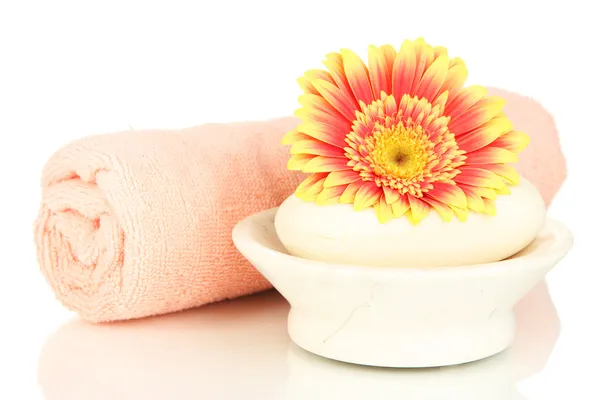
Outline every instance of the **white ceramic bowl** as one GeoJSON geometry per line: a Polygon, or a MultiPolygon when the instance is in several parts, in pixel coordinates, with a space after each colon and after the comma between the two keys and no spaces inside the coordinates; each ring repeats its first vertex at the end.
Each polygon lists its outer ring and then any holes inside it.
{"type": "Polygon", "coordinates": [[[274,227],[275,208],[249,217],[237,224],[233,231],[233,240],[237,248],[273,285],[291,304],[287,330],[292,340],[305,350],[332,359],[358,364],[391,367],[427,367],[459,364],[484,358],[500,352],[509,346],[513,339],[515,329],[513,307],[569,251],[573,240],[571,232],[559,222],[548,219],[543,229],[529,246],[509,259],[482,265],[426,268],[407,268],[345,265],[314,261],[289,255],[278,239],[274,227]]]}

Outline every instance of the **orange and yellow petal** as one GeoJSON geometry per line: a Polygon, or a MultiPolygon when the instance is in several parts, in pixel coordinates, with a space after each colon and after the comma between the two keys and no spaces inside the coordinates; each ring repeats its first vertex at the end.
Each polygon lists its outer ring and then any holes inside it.
{"type": "Polygon", "coordinates": [[[461,168],[461,173],[457,175],[454,179],[456,182],[468,185],[496,189],[502,189],[506,186],[502,178],[490,171],[484,169],[471,167],[461,168]]]}
{"type": "Polygon", "coordinates": [[[382,191],[375,183],[371,182],[364,182],[357,192],[354,199],[354,210],[359,211],[365,209],[373,205],[381,197],[382,191]]]}
{"type": "Polygon", "coordinates": [[[445,204],[452,205],[461,208],[467,208],[467,199],[464,193],[459,186],[448,183],[442,182],[437,182],[433,184],[434,188],[427,192],[427,197],[431,197],[436,200],[445,204]]]}
{"type": "Polygon", "coordinates": [[[326,105],[330,109],[326,110],[321,108],[322,104],[311,106],[305,106],[295,111],[294,115],[302,120],[302,124],[299,125],[296,130],[301,131],[305,128],[313,125],[313,124],[325,126],[327,127],[327,137],[340,136],[340,138],[335,137],[335,142],[338,143],[343,140],[346,134],[351,128],[352,124],[323,99],[324,98],[310,95],[326,105]]]}
{"type": "Polygon", "coordinates": [[[294,142],[290,150],[290,154],[310,154],[322,156],[335,157],[344,157],[344,151],[342,148],[330,145],[321,141],[312,138],[308,138],[294,142]]]}
{"type": "Polygon", "coordinates": [[[491,216],[495,216],[496,214],[496,207],[495,202],[489,199],[485,198],[483,200],[485,206],[484,213],[491,216]]]}
{"type": "Polygon", "coordinates": [[[430,135],[430,140],[435,141],[442,135],[449,131],[447,126],[449,119],[448,117],[440,117],[435,119],[427,125],[427,130],[430,135]]]}
{"type": "Polygon", "coordinates": [[[467,160],[467,164],[472,165],[498,164],[511,163],[517,162],[518,158],[516,154],[504,148],[494,147],[489,146],[466,154],[467,160]]]}
{"type": "Polygon", "coordinates": [[[324,80],[332,84],[336,84],[332,76],[329,72],[319,69],[313,69],[311,70],[310,70],[305,73],[305,77],[310,81],[315,81],[313,80],[319,79],[324,80]]]}
{"type": "MultiPolygon", "coordinates": [[[[319,108],[308,105],[298,109],[294,110],[294,115],[305,123],[321,123],[330,125],[337,128],[341,121],[338,121],[336,117],[323,110],[319,108]]],[[[308,97],[312,97],[316,99],[319,99],[334,111],[339,116],[341,120],[346,121],[350,126],[350,122],[348,121],[330,106],[322,97],[318,96],[309,95],[305,94],[300,97],[300,99],[308,97]]]]}
{"type": "Polygon", "coordinates": [[[409,96],[404,96],[399,107],[401,111],[404,107],[404,112],[403,114],[404,118],[409,118],[417,125],[421,125],[422,120],[426,113],[429,114],[432,108],[430,103],[424,98],[420,98],[414,97],[409,99],[405,108],[403,103],[404,99],[409,96]]]}
{"type": "Polygon", "coordinates": [[[482,165],[481,167],[494,173],[500,176],[513,185],[518,185],[520,182],[520,176],[517,170],[513,167],[509,165],[503,164],[490,164],[488,165],[482,165]]]}
{"type": "Polygon", "coordinates": [[[344,185],[340,186],[328,187],[324,186],[323,188],[317,197],[316,203],[320,205],[326,205],[335,204],[339,203],[340,196],[342,195],[344,191],[346,186],[344,185]]]}
{"type": "Polygon", "coordinates": [[[284,145],[291,145],[298,141],[305,140],[309,140],[312,138],[311,137],[301,132],[297,129],[294,129],[294,130],[287,132],[282,139],[281,143],[284,145]]]}
{"type": "Polygon", "coordinates": [[[431,207],[426,203],[424,201],[417,198],[411,195],[407,195],[410,206],[410,213],[405,214],[409,217],[409,221],[414,225],[418,224],[421,221],[426,217],[431,207]]]}
{"type": "Polygon", "coordinates": [[[482,148],[488,145],[501,136],[511,131],[512,129],[512,123],[505,116],[494,117],[494,118],[473,130],[457,137],[457,142],[461,149],[468,153],[482,148]]]}
{"type": "Polygon", "coordinates": [[[527,134],[513,130],[500,137],[490,144],[491,146],[506,149],[515,153],[519,153],[525,149],[530,142],[530,138],[527,134]]]}
{"type": "Polygon", "coordinates": [[[395,99],[400,99],[405,94],[409,94],[415,74],[415,72],[417,65],[417,58],[413,44],[410,40],[405,40],[402,45],[393,65],[392,78],[392,94],[395,99]]]}
{"type": "Polygon", "coordinates": [[[425,42],[423,38],[419,38],[414,41],[413,44],[415,50],[416,58],[416,66],[415,71],[413,76],[413,80],[411,88],[410,93],[414,95],[420,83],[421,78],[434,59],[434,51],[432,47],[425,42]]]}
{"type": "Polygon", "coordinates": [[[410,208],[410,204],[407,195],[401,195],[398,199],[398,200],[391,204],[394,217],[398,218],[403,216],[410,208]]]}
{"type": "Polygon", "coordinates": [[[441,89],[440,94],[436,96],[436,98],[432,104],[432,105],[435,109],[436,105],[439,109],[439,114],[442,115],[444,111],[446,104],[448,100],[449,92],[448,90],[441,89]]]}
{"type": "Polygon", "coordinates": [[[360,180],[352,183],[347,186],[344,191],[340,197],[340,203],[345,204],[352,204],[359,189],[364,185],[364,181],[360,180]]]}
{"type": "Polygon", "coordinates": [[[352,99],[343,92],[335,85],[323,80],[318,79],[311,82],[320,95],[330,104],[346,118],[350,121],[354,120],[356,107],[352,106],[352,99]]]}
{"type": "Polygon", "coordinates": [[[306,78],[306,77],[303,76],[299,78],[298,77],[297,82],[302,91],[303,92],[309,94],[317,95],[318,93],[314,87],[309,82],[306,78]]]}
{"type": "Polygon", "coordinates": [[[391,93],[391,77],[395,60],[398,52],[392,45],[387,44],[379,47],[386,61],[388,73],[388,87],[385,89],[386,93],[391,93]]]}
{"type": "Polygon", "coordinates": [[[387,204],[391,204],[396,202],[400,197],[400,192],[396,189],[391,188],[388,186],[383,186],[384,197],[387,204]]]}
{"type": "Polygon", "coordinates": [[[327,174],[322,173],[312,174],[299,184],[294,194],[299,198],[306,201],[316,201],[318,195],[324,187],[324,182],[326,178],[327,174]]]}
{"type": "Polygon", "coordinates": [[[455,97],[449,101],[445,109],[445,115],[449,116],[452,119],[456,119],[468,110],[474,105],[482,99],[483,99],[487,92],[487,89],[482,86],[476,85],[474,86],[466,87],[459,90],[455,97]]]}
{"type": "Polygon", "coordinates": [[[496,189],[494,190],[498,193],[497,194],[507,195],[511,193],[511,192],[508,186],[505,185],[503,188],[496,189]]]}
{"type": "Polygon", "coordinates": [[[312,94],[319,94],[315,87],[311,83],[311,81],[317,79],[322,79],[327,81],[331,83],[335,83],[332,77],[327,71],[319,70],[310,70],[306,72],[304,76],[299,78],[297,81],[300,87],[305,93],[312,94]]]}
{"type": "Polygon", "coordinates": [[[386,223],[393,219],[394,217],[392,206],[385,201],[384,196],[380,196],[380,200],[373,205],[378,219],[382,224],[386,223]]]}
{"type": "Polygon", "coordinates": [[[294,171],[302,171],[307,163],[318,156],[309,154],[293,154],[288,161],[287,166],[288,169],[294,171]]]}
{"type": "Polygon", "coordinates": [[[448,96],[447,100],[448,102],[452,101],[464,85],[466,81],[468,74],[467,69],[463,60],[459,58],[455,58],[450,60],[449,69],[444,82],[440,90],[441,93],[448,91],[448,96]]]}
{"type": "Polygon", "coordinates": [[[303,108],[296,110],[295,114],[301,114],[296,116],[304,121],[313,120],[336,124],[351,123],[346,118],[319,94],[310,94],[306,93],[297,98],[303,108]]]}
{"type": "Polygon", "coordinates": [[[430,65],[423,75],[416,90],[415,95],[421,98],[426,98],[431,104],[442,87],[447,75],[449,66],[449,60],[447,55],[441,55],[430,65]]]}
{"type": "Polygon", "coordinates": [[[382,94],[381,101],[383,102],[384,110],[385,115],[392,115],[396,114],[398,110],[398,106],[396,101],[394,97],[393,96],[389,96],[385,94],[382,94]]]}
{"type": "Polygon", "coordinates": [[[505,100],[499,97],[494,96],[490,97],[485,97],[479,100],[475,105],[459,116],[451,120],[448,126],[450,130],[457,136],[475,129],[489,121],[493,118],[500,114],[505,103],[505,100]]]}
{"type": "Polygon", "coordinates": [[[468,186],[464,185],[461,188],[465,194],[467,201],[468,208],[476,212],[484,212],[485,206],[482,198],[477,192],[477,191],[472,189],[468,186]]]}
{"type": "Polygon", "coordinates": [[[342,185],[347,185],[351,183],[355,182],[361,179],[359,174],[355,171],[349,169],[349,170],[338,171],[334,171],[330,173],[326,179],[325,184],[324,182],[325,187],[332,187],[342,185]]]}
{"type": "Polygon", "coordinates": [[[342,54],[333,52],[326,55],[326,60],[322,62],[330,73],[336,85],[351,101],[352,106],[356,108],[358,107],[358,103],[354,97],[347,78],[344,67],[343,62],[342,54]]]}
{"type": "Polygon", "coordinates": [[[429,204],[440,216],[445,222],[451,221],[453,216],[454,216],[454,212],[451,207],[443,203],[432,198],[423,197],[422,200],[429,204]]]}
{"type": "Polygon", "coordinates": [[[301,77],[297,79],[298,85],[302,91],[303,92],[307,94],[309,94],[318,95],[319,93],[315,88],[309,81],[305,76],[301,76],[301,77]]]}
{"type": "Polygon", "coordinates": [[[351,89],[356,99],[365,103],[366,104],[370,104],[375,100],[372,89],[368,69],[358,55],[352,51],[344,48],[341,52],[345,72],[351,89]]]}
{"type": "MultiPolygon", "coordinates": [[[[304,122],[298,126],[296,130],[309,138],[316,139],[327,144],[340,148],[346,147],[345,134],[341,134],[336,125],[332,125],[315,121],[307,121],[309,122],[304,122]]],[[[291,139],[300,140],[304,140],[298,135],[291,139]]],[[[291,138],[287,138],[288,142],[291,138]]]]}
{"type": "MultiPolygon", "coordinates": [[[[386,84],[380,87],[381,90],[387,94],[391,94],[392,86],[392,75],[394,63],[398,52],[393,46],[388,44],[378,47],[381,53],[385,62],[386,78],[386,84]]],[[[376,92],[374,87],[373,94],[377,98],[380,92],[376,92]]],[[[372,83],[373,86],[373,80],[372,83]]]]}
{"type": "Polygon", "coordinates": [[[465,222],[467,220],[468,216],[468,210],[463,208],[459,208],[454,206],[449,206],[453,211],[454,213],[461,222],[465,222]]]}
{"type": "Polygon", "coordinates": [[[434,58],[435,59],[438,57],[443,55],[448,56],[448,51],[445,47],[441,46],[435,46],[434,48],[433,46],[434,58]]]}
{"type": "Polygon", "coordinates": [[[389,93],[390,82],[387,82],[391,76],[383,49],[375,46],[371,45],[368,52],[368,70],[373,93],[375,98],[380,98],[380,92],[389,93]]]}
{"type": "Polygon", "coordinates": [[[495,190],[491,188],[485,187],[481,187],[463,184],[458,184],[465,193],[470,190],[471,191],[482,198],[487,198],[491,200],[495,200],[497,196],[497,194],[495,190]]]}
{"type": "Polygon", "coordinates": [[[329,172],[347,170],[349,169],[348,164],[349,159],[345,158],[335,158],[323,156],[318,156],[307,162],[302,170],[304,173],[329,172]]]}

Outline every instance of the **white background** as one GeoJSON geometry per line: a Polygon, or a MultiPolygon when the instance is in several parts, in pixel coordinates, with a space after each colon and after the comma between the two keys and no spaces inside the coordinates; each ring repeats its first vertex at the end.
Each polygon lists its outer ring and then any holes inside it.
{"type": "Polygon", "coordinates": [[[428,42],[448,47],[451,54],[464,58],[470,71],[469,82],[501,87],[537,98],[556,118],[569,168],[569,178],[548,212],[571,227],[577,241],[570,255],[548,277],[549,287],[563,325],[560,338],[544,371],[518,384],[526,399],[600,399],[598,383],[600,279],[598,186],[600,83],[598,14],[593,1],[386,1],[374,0],[352,1],[237,1],[155,2],[17,1],[0,1],[0,231],[1,268],[0,281],[0,399],[42,399],[37,380],[39,354],[48,336],[73,316],[57,302],[38,271],[32,239],[32,226],[39,202],[39,174],[49,154],[68,141],[88,134],[151,127],[181,127],[211,121],[255,120],[291,114],[297,106],[298,90],[295,79],[306,70],[318,66],[326,53],[348,47],[360,52],[372,43],[398,45],[406,38],[424,37],[428,42]]]}

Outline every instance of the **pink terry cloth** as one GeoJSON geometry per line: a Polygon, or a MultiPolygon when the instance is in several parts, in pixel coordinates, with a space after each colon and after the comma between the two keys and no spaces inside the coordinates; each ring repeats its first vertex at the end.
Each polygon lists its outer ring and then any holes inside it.
{"type": "Polygon", "coordinates": [[[548,206],[566,179],[567,172],[566,161],[561,149],[559,137],[553,116],[540,104],[534,99],[501,89],[495,88],[488,88],[488,94],[502,97],[507,101],[503,111],[511,120],[515,129],[527,133],[530,137],[530,142],[526,149],[519,156],[519,160],[515,166],[520,173],[537,187],[548,206]]]}
{"type": "MultiPolygon", "coordinates": [[[[266,290],[272,286],[236,251],[231,240],[231,230],[238,221],[251,214],[279,205],[295,188],[303,178],[302,174],[287,171],[288,148],[280,144],[282,136],[299,123],[293,117],[273,121],[226,124],[212,124],[180,130],[125,132],[88,137],[68,145],[51,157],[44,170],[42,180],[42,205],[36,225],[38,256],[42,271],[60,301],[89,321],[113,321],[167,313],[266,290]]],[[[500,94],[507,99],[506,112],[517,128],[531,135],[530,147],[521,153],[517,169],[538,187],[548,205],[565,178],[565,165],[552,116],[533,100],[497,89],[490,89],[491,94],[500,94]]]]}
{"type": "Polygon", "coordinates": [[[130,131],[84,138],[66,146],[54,154],[45,166],[42,179],[42,203],[35,229],[39,263],[42,271],[59,300],[87,320],[96,322],[128,319],[176,311],[268,289],[270,285],[234,248],[230,232],[240,219],[262,210],[277,206],[294,191],[303,176],[287,171],[288,149],[280,143],[284,134],[299,123],[295,118],[283,118],[267,122],[212,124],[174,131],[130,131]]]}

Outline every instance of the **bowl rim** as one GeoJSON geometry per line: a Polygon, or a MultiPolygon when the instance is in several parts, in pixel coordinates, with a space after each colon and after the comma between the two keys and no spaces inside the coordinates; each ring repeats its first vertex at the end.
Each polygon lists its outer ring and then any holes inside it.
{"type": "Polygon", "coordinates": [[[357,274],[410,275],[428,276],[433,275],[454,275],[458,273],[479,275],[488,273],[492,274],[517,268],[522,269],[524,265],[543,267],[550,264],[555,265],[567,254],[573,245],[574,237],[570,229],[553,218],[547,217],[543,227],[536,237],[536,239],[545,234],[552,234],[552,242],[536,249],[525,255],[517,255],[528,248],[531,244],[509,258],[489,263],[443,267],[409,267],[375,266],[352,264],[333,263],[317,260],[312,260],[294,256],[288,253],[279,251],[263,244],[256,240],[251,240],[251,233],[257,226],[257,221],[267,221],[270,225],[274,225],[274,217],[279,207],[274,207],[251,215],[243,219],[236,224],[232,232],[232,237],[235,247],[245,256],[251,254],[264,253],[282,261],[282,266],[298,266],[320,270],[326,269],[333,272],[357,274]]]}

